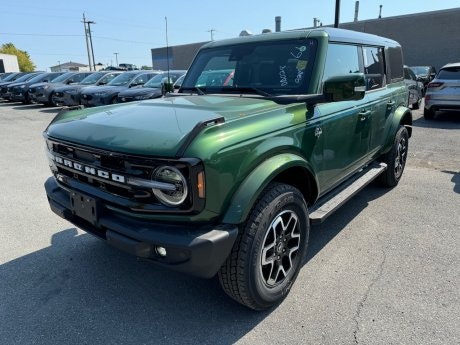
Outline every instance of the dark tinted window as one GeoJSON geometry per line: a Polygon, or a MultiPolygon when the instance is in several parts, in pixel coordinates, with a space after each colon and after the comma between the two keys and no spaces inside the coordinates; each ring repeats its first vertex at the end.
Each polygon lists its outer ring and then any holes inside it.
{"type": "Polygon", "coordinates": [[[404,74],[403,69],[403,60],[401,47],[391,47],[389,48],[388,49],[388,59],[390,71],[390,79],[393,83],[393,81],[397,81],[403,79],[404,74]]]}
{"type": "Polygon", "coordinates": [[[363,54],[364,70],[366,78],[367,90],[372,90],[380,88],[385,85],[385,68],[384,59],[383,48],[379,47],[363,47],[363,54]]]}
{"type": "Polygon", "coordinates": [[[358,47],[353,45],[334,44],[330,44],[328,48],[327,56],[326,60],[326,64],[323,76],[323,80],[326,80],[333,76],[360,72],[359,62],[358,47]]]}
{"type": "Polygon", "coordinates": [[[438,75],[437,76],[438,79],[457,80],[460,80],[460,67],[455,67],[451,68],[447,68],[443,69],[440,70],[438,75]]]}

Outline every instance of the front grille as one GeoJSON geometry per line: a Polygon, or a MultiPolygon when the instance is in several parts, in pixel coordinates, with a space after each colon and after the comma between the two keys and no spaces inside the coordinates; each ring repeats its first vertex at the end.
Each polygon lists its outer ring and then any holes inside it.
{"type": "MultiPolygon", "coordinates": [[[[190,176],[197,174],[199,161],[194,159],[171,160],[127,155],[108,151],[98,150],[71,144],[63,143],[48,139],[47,143],[50,151],[54,156],[69,160],[75,163],[107,172],[109,176],[113,175],[150,181],[154,171],[158,166],[171,165],[180,170],[190,185],[190,176]]],[[[55,162],[56,167],[55,176],[63,176],[79,183],[101,191],[107,195],[106,200],[114,206],[128,211],[140,213],[169,213],[173,212],[188,213],[196,211],[201,205],[193,205],[193,193],[189,193],[187,200],[180,207],[174,208],[166,207],[158,201],[150,188],[136,186],[113,179],[106,178],[76,170],[63,163],[55,162]]],[[[60,178],[61,183],[66,183],[66,179],[60,178]]]]}

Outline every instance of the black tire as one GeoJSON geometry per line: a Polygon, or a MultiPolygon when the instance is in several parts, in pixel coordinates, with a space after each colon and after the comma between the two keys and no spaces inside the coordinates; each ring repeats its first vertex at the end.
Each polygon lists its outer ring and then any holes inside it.
{"type": "Polygon", "coordinates": [[[430,120],[434,119],[435,113],[436,112],[432,109],[430,109],[424,108],[424,113],[423,113],[425,120],[430,120]]]}
{"type": "Polygon", "coordinates": [[[120,103],[118,101],[118,97],[116,96],[111,99],[111,104],[115,104],[120,103]]]}
{"type": "Polygon", "coordinates": [[[412,109],[414,110],[419,109],[421,102],[421,98],[420,98],[413,104],[412,105],[412,109]]]}
{"type": "Polygon", "coordinates": [[[409,138],[407,129],[403,126],[400,126],[398,130],[391,150],[382,157],[381,161],[387,164],[387,168],[385,172],[381,174],[379,179],[382,184],[387,187],[392,187],[396,186],[399,182],[402,176],[405,166],[407,158],[409,138]]]}
{"type": "Polygon", "coordinates": [[[45,105],[52,106],[56,107],[57,105],[54,100],[53,97],[54,96],[54,92],[52,92],[49,97],[48,103],[47,101],[45,104],[45,105]]]}
{"type": "Polygon", "coordinates": [[[221,286],[228,295],[236,301],[254,310],[263,310],[278,304],[285,298],[294,282],[305,259],[309,233],[309,222],[307,205],[300,191],[289,185],[276,183],[272,183],[263,192],[253,208],[246,222],[242,225],[241,230],[230,254],[218,273],[221,286]]]}

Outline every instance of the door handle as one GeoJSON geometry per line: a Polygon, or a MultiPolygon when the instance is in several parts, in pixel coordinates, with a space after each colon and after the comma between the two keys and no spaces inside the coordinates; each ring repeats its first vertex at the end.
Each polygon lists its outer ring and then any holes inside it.
{"type": "Polygon", "coordinates": [[[362,121],[366,121],[371,113],[371,111],[369,110],[365,110],[367,111],[362,111],[358,113],[359,117],[359,120],[362,121]]]}

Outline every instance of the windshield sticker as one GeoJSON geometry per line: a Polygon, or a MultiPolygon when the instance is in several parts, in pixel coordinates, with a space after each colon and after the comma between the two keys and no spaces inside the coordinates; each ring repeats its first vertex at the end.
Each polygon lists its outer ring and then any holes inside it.
{"type": "Polygon", "coordinates": [[[279,67],[280,85],[283,86],[287,86],[288,84],[286,70],[285,72],[286,66],[284,65],[279,67]]]}
{"type": "Polygon", "coordinates": [[[302,71],[306,69],[308,62],[307,60],[298,60],[296,68],[298,71],[302,71]]]}
{"type": "Polygon", "coordinates": [[[307,49],[306,46],[299,46],[301,47],[296,47],[294,48],[298,51],[294,53],[292,52],[290,52],[291,56],[292,56],[297,59],[300,59],[302,55],[306,50],[307,49]]]}

